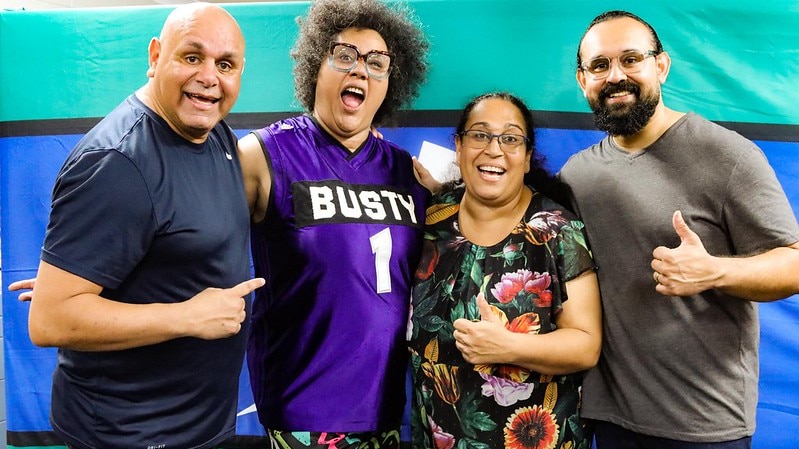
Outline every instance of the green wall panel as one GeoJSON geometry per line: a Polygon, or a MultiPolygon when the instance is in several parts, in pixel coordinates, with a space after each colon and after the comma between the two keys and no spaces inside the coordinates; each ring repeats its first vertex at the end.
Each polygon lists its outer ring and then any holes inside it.
{"type": "MultiPolygon", "coordinates": [[[[755,1],[675,0],[666,2],[563,0],[410,0],[431,39],[431,69],[429,78],[413,108],[421,110],[458,110],[470,96],[491,89],[510,90],[524,97],[539,111],[589,112],[574,79],[576,43],[593,16],[610,8],[628,9],[649,21],[656,27],[673,61],[670,77],[664,88],[667,105],[679,110],[699,112],[712,120],[772,124],[799,124],[799,2],[792,0],[755,1]]],[[[131,7],[43,11],[0,11],[0,122],[45,119],[71,119],[103,116],[146,80],[148,40],[157,34],[171,7],[131,7]]],[[[283,112],[300,110],[293,97],[292,62],[288,54],[297,32],[295,17],[305,12],[308,2],[232,4],[226,6],[239,21],[249,45],[241,95],[233,113],[283,112]]]]}

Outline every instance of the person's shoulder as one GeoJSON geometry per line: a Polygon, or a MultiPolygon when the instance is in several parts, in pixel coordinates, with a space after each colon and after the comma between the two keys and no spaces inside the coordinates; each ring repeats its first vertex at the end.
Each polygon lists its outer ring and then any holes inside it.
{"type": "Polygon", "coordinates": [[[528,210],[532,210],[535,212],[547,212],[559,215],[562,215],[571,219],[576,218],[576,215],[567,207],[563,204],[547,195],[537,191],[531,186],[527,187],[534,191],[534,195],[530,205],[528,206],[528,210]]]}
{"type": "Polygon", "coordinates": [[[309,132],[315,133],[320,132],[318,127],[310,116],[305,114],[296,116],[283,118],[273,122],[261,128],[252,130],[249,134],[256,136],[259,142],[264,143],[275,139],[279,140],[287,138],[296,138],[300,136],[305,135],[309,132]]]}
{"type": "Polygon", "coordinates": [[[371,129],[364,146],[371,146],[375,147],[380,151],[391,154],[393,158],[398,158],[406,161],[407,163],[412,165],[412,154],[406,149],[392,141],[385,138],[384,135],[376,136],[371,129]]]}
{"type": "Polygon", "coordinates": [[[465,187],[462,183],[456,182],[451,182],[444,185],[441,190],[433,196],[425,212],[425,224],[429,227],[452,219],[458,213],[460,202],[465,192],[465,187]]]}
{"type": "Polygon", "coordinates": [[[448,205],[459,204],[465,192],[465,185],[461,180],[451,181],[442,185],[441,190],[432,196],[431,204],[448,205]]]}
{"type": "Polygon", "coordinates": [[[146,114],[144,110],[136,103],[135,98],[132,94],[118,105],[86,133],[73,150],[77,152],[96,151],[106,151],[117,150],[123,146],[123,142],[130,136],[146,114]]]}
{"type": "Polygon", "coordinates": [[[297,132],[311,128],[312,130],[317,128],[314,121],[310,116],[304,114],[296,116],[283,118],[269,124],[262,128],[253,131],[254,133],[261,134],[267,133],[272,134],[279,134],[289,132],[297,132]]]}
{"type": "Polygon", "coordinates": [[[607,144],[608,136],[595,143],[583,149],[576,152],[568,157],[561,170],[562,174],[564,170],[568,171],[576,166],[584,163],[588,163],[599,155],[604,147],[607,144]]]}
{"type": "Polygon", "coordinates": [[[407,159],[410,164],[410,162],[412,157],[409,151],[395,143],[384,138],[371,135],[368,137],[373,140],[376,144],[382,146],[384,150],[392,153],[397,157],[404,159],[407,159]]]}
{"type": "Polygon", "coordinates": [[[682,125],[690,129],[692,134],[710,141],[717,140],[735,142],[746,145],[755,145],[752,141],[735,131],[695,113],[690,112],[685,114],[682,125]]]}
{"type": "Polygon", "coordinates": [[[693,163],[708,164],[717,169],[724,167],[731,169],[742,164],[746,164],[757,161],[762,162],[767,162],[764,152],[755,142],[728,128],[694,113],[688,113],[670,129],[663,143],[674,146],[693,150],[670,153],[679,158],[685,156],[694,158],[693,163]]]}

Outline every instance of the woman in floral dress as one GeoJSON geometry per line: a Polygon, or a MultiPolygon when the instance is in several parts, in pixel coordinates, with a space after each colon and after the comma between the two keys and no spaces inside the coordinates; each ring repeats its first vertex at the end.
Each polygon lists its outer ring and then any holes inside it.
{"type": "Polygon", "coordinates": [[[590,443],[578,416],[582,372],[597,363],[601,339],[601,309],[593,261],[585,239],[582,222],[552,198],[564,199],[556,179],[547,173],[534,148],[532,114],[520,99],[506,93],[489,93],[476,98],[464,109],[456,134],[456,160],[463,179],[444,188],[427,211],[424,253],[415,278],[409,336],[414,378],[412,415],[413,447],[435,449],[500,448],[519,449],[588,448],[590,443]]]}

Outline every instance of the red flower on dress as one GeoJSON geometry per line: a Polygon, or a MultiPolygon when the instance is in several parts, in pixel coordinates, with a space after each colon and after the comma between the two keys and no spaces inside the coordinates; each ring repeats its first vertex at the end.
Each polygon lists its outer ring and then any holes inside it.
{"type": "Polygon", "coordinates": [[[439,255],[437,246],[430,241],[424,239],[422,255],[416,269],[415,277],[420,280],[426,280],[431,276],[438,263],[439,255]]]}
{"type": "Polygon", "coordinates": [[[551,284],[551,276],[547,273],[532,272],[525,269],[518,269],[516,272],[503,274],[499,282],[495,284],[491,291],[492,295],[502,304],[509,304],[523,290],[529,294],[536,294],[539,298],[546,297],[551,301],[551,293],[547,290],[551,284]]]}
{"type": "Polygon", "coordinates": [[[526,284],[531,279],[532,273],[528,270],[520,269],[513,273],[507,273],[503,274],[499,282],[495,284],[491,291],[494,297],[502,304],[507,304],[514,300],[517,294],[524,289],[526,284]]]}
{"type": "Polygon", "coordinates": [[[505,447],[509,449],[553,449],[558,440],[559,432],[559,426],[555,421],[555,416],[548,410],[538,405],[531,407],[524,407],[517,410],[508,420],[504,429],[505,441],[505,447]]]}
{"type": "MultiPolygon", "coordinates": [[[[538,314],[533,312],[528,312],[518,316],[509,322],[506,313],[494,305],[489,305],[492,314],[496,316],[500,323],[512,332],[534,334],[538,334],[540,330],[540,320],[538,314]]],[[[517,382],[524,382],[530,376],[530,370],[517,365],[503,364],[479,364],[474,366],[474,370],[480,373],[497,376],[517,382]]]]}
{"type": "Polygon", "coordinates": [[[528,275],[525,284],[525,291],[528,293],[533,293],[539,295],[547,291],[551,284],[551,276],[547,273],[532,272],[534,273],[528,275]]]}
{"type": "Polygon", "coordinates": [[[537,295],[535,299],[535,306],[539,308],[549,308],[552,303],[552,291],[546,290],[537,295]]]}
{"type": "Polygon", "coordinates": [[[507,325],[506,323],[506,328],[512,332],[519,333],[538,334],[540,330],[540,322],[538,314],[532,312],[528,312],[517,317],[507,325]]]}

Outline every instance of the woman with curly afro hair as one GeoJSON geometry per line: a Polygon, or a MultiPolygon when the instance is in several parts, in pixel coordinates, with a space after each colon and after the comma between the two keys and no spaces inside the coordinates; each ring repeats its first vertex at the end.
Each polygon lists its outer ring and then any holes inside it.
{"type": "Polygon", "coordinates": [[[259,418],[277,448],[398,448],[405,398],[405,376],[408,358],[404,337],[408,314],[412,276],[420,256],[425,208],[430,193],[417,181],[410,153],[372,134],[372,127],[386,123],[393,113],[411,104],[426,76],[428,43],[410,9],[401,3],[372,0],[321,0],[313,2],[306,17],[299,19],[300,34],[291,54],[295,61],[295,94],[307,112],[252,132],[240,140],[239,149],[252,222],[252,254],[256,273],[268,280],[253,302],[252,327],[248,348],[248,367],[259,418]]]}

